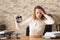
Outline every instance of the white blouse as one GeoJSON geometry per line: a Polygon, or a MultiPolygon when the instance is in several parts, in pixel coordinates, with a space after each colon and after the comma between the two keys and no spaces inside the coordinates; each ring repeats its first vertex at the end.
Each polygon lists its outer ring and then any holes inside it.
{"type": "Polygon", "coordinates": [[[44,20],[35,20],[31,18],[30,18],[24,22],[21,23],[20,26],[24,26],[27,27],[29,25],[30,32],[29,33],[30,36],[35,36],[39,35],[40,36],[41,35],[42,37],[45,27],[45,25],[48,24],[49,25],[50,24],[54,24],[54,20],[49,16],[45,14],[44,16],[47,18],[44,20]]]}

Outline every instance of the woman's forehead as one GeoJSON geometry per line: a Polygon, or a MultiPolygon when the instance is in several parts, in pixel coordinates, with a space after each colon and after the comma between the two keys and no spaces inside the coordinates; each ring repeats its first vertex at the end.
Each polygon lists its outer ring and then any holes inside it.
{"type": "Polygon", "coordinates": [[[39,9],[36,9],[36,11],[41,12],[43,10],[39,9]]]}

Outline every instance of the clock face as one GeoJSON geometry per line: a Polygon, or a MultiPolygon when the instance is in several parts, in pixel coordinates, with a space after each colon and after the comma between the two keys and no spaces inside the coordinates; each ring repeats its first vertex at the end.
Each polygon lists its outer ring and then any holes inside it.
{"type": "Polygon", "coordinates": [[[22,21],[22,16],[17,16],[16,19],[17,23],[21,23],[22,21]]]}

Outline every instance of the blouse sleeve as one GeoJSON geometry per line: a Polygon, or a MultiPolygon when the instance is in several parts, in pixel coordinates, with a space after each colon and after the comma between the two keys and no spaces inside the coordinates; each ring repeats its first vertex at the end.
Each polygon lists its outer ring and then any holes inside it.
{"type": "MultiPolygon", "coordinates": [[[[16,18],[14,17],[14,18],[10,18],[11,21],[9,22],[9,20],[6,21],[10,23],[6,24],[7,25],[7,29],[11,31],[16,31],[14,33],[19,33],[20,32],[19,30],[21,29],[19,28],[18,23],[16,22],[16,18]],[[13,20],[14,20],[14,21],[13,20]],[[13,22],[12,22],[13,21],[13,22]],[[10,26],[9,26],[10,25],[10,26]]],[[[28,19],[20,24],[19,24],[21,26],[27,27],[29,25],[29,21],[30,19],[28,19]]]]}
{"type": "Polygon", "coordinates": [[[28,27],[30,19],[31,18],[27,19],[28,20],[24,21],[21,23],[20,24],[21,27],[28,27]]]}
{"type": "Polygon", "coordinates": [[[54,24],[54,20],[49,16],[45,14],[43,15],[46,17],[45,21],[44,21],[47,25],[54,24]]]}

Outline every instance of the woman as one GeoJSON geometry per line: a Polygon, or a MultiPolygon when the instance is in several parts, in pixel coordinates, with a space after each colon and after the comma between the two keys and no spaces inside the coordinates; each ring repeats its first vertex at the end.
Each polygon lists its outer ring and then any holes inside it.
{"type": "Polygon", "coordinates": [[[30,18],[24,22],[21,23],[20,26],[26,26],[27,27],[29,25],[30,32],[29,35],[35,37],[41,37],[43,34],[45,27],[46,24],[50,25],[48,24],[54,24],[54,20],[49,16],[48,16],[43,8],[39,6],[36,6],[34,9],[33,17],[30,18]]]}

